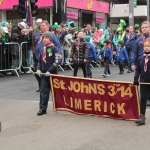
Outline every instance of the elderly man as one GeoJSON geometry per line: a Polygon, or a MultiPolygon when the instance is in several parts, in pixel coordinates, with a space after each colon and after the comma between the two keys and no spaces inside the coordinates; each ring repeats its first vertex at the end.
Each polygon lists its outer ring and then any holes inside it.
{"type": "MultiPolygon", "coordinates": [[[[35,52],[34,65],[34,69],[35,73],[37,70],[37,66],[40,54],[40,50],[44,47],[44,44],[42,38],[42,34],[47,31],[49,31],[49,22],[45,20],[43,20],[40,26],[40,31],[35,34],[34,35],[34,40],[35,52]]],[[[52,36],[52,41],[57,48],[60,55],[62,54],[62,50],[61,45],[58,39],[53,32],[51,32],[52,36]]],[[[38,75],[35,74],[35,76],[38,82],[39,86],[39,88],[35,91],[39,92],[40,91],[41,79],[38,75]]],[[[31,33],[33,30],[33,29],[31,26],[29,30],[31,33]]]]}
{"type": "Polygon", "coordinates": [[[42,22],[42,19],[37,19],[37,21],[35,23],[34,29],[34,33],[36,33],[40,31],[40,27],[42,22]]]}
{"type": "Polygon", "coordinates": [[[23,42],[23,38],[21,33],[21,29],[22,30],[26,28],[26,24],[24,22],[20,22],[16,28],[15,26],[12,30],[11,34],[16,33],[18,34],[20,38],[19,39],[19,43],[23,42]]]}

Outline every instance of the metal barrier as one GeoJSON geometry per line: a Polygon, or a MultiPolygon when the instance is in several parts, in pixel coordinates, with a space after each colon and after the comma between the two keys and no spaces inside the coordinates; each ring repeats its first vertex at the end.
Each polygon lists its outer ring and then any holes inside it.
{"type": "Polygon", "coordinates": [[[17,71],[18,70],[20,69],[20,53],[21,55],[20,50],[20,45],[18,43],[12,42],[11,43],[7,43],[3,44],[0,43],[0,72],[7,72],[11,71],[16,73],[19,78],[19,75],[17,71]]]}
{"type": "Polygon", "coordinates": [[[28,42],[22,42],[20,46],[21,50],[21,54],[20,59],[21,57],[20,61],[20,65],[21,63],[20,70],[21,72],[21,67],[23,68],[24,69],[28,69],[28,71],[31,71],[33,73],[32,69],[33,65],[33,56],[31,48],[31,45],[30,48],[28,42]]]}

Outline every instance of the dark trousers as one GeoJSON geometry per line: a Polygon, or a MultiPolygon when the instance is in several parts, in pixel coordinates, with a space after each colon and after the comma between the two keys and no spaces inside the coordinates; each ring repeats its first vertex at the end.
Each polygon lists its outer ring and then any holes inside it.
{"type": "Polygon", "coordinates": [[[85,64],[81,64],[83,65],[74,65],[74,69],[73,76],[77,76],[78,68],[79,67],[81,67],[83,72],[84,77],[86,77],[86,73],[85,64]]]}
{"type": "Polygon", "coordinates": [[[127,49],[128,59],[129,57],[128,70],[132,71],[130,70],[132,70],[131,67],[131,62],[130,64],[131,57],[131,53],[132,47],[131,49],[127,49]]]}
{"type": "Polygon", "coordinates": [[[140,107],[141,114],[145,115],[146,111],[147,100],[148,100],[150,93],[150,85],[143,85],[145,84],[142,85],[141,83],[140,88],[140,94],[141,98],[140,107]]]}
{"type": "Polygon", "coordinates": [[[124,62],[119,62],[119,66],[120,72],[124,72],[124,62]]]}
{"type": "MultiPolygon", "coordinates": [[[[38,61],[33,54],[34,62],[34,72],[38,71],[37,70],[38,61]]],[[[40,75],[34,74],[36,79],[37,79],[39,87],[40,89],[41,83],[41,77],[38,76],[40,75]]]]}
{"type": "Polygon", "coordinates": [[[104,58],[105,66],[104,70],[104,74],[112,74],[110,73],[109,64],[109,59],[108,58],[104,58]]]}
{"type": "Polygon", "coordinates": [[[42,76],[41,77],[41,85],[40,89],[41,87],[40,92],[40,110],[42,110],[42,111],[47,109],[49,99],[50,91],[50,77],[42,76]]]}
{"type": "Polygon", "coordinates": [[[91,67],[92,59],[93,58],[88,58],[86,65],[86,76],[88,77],[92,77],[91,67]]]}

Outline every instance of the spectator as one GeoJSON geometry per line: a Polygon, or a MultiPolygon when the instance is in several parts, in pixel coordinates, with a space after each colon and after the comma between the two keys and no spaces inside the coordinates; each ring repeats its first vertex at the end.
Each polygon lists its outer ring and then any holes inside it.
{"type": "MultiPolygon", "coordinates": [[[[125,46],[128,54],[129,62],[131,57],[131,52],[134,45],[138,37],[138,36],[134,31],[134,27],[133,26],[129,26],[129,32],[127,33],[126,34],[124,37],[125,46]]],[[[127,73],[131,73],[132,72],[130,62],[128,65],[129,71],[128,69],[127,73]]]]}
{"type": "Polygon", "coordinates": [[[40,26],[42,22],[42,19],[37,19],[37,21],[35,23],[34,29],[34,33],[36,33],[40,31],[40,26]]]}
{"type": "Polygon", "coordinates": [[[21,35],[21,30],[22,30],[26,28],[26,24],[24,22],[20,22],[16,28],[15,26],[12,30],[12,33],[10,34],[17,33],[19,36],[19,42],[20,44],[23,40],[22,33],[21,35]]]}
{"type": "Polygon", "coordinates": [[[74,68],[73,76],[77,76],[78,68],[79,67],[81,67],[83,72],[84,77],[86,77],[86,72],[85,65],[87,61],[88,57],[88,46],[83,37],[83,32],[79,32],[77,36],[78,37],[73,43],[71,48],[70,61],[71,62],[73,62],[74,68]]]}
{"type": "Polygon", "coordinates": [[[86,27],[85,27],[83,32],[85,32],[87,36],[88,34],[90,36],[91,35],[90,28],[91,30],[91,25],[89,24],[87,24],[86,27]]]}

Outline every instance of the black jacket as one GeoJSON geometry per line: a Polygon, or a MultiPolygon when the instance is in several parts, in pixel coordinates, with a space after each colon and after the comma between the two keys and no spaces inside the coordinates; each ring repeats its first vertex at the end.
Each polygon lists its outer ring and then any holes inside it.
{"type": "Polygon", "coordinates": [[[84,64],[84,59],[88,59],[88,46],[87,41],[86,43],[84,39],[80,39],[79,51],[77,48],[78,42],[78,40],[75,40],[72,45],[71,51],[70,58],[73,58],[73,64],[84,64]]]}
{"type": "Polygon", "coordinates": [[[149,58],[147,66],[147,70],[145,73],[144,69],[145,59],[145,55],[144,57],[143,55],[139,57],[137,62],[134,78],[134,80],[138,80],[140,76],[140,82],[150,82],[150,56],[147,58],[149,58]]]}

